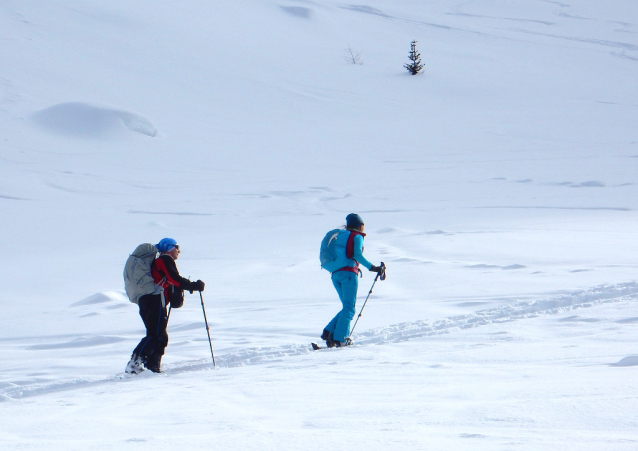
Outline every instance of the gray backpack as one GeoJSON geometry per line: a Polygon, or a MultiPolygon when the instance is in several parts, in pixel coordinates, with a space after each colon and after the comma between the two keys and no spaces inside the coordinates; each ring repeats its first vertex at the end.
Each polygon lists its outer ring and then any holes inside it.
{"type": "Polygon", "coordinates": [[[158,250],[153,244],[146,243],[138,246],[132,254],[127,259],[123,273],[126,292],[131,302],[137,304],[140,297],[149,294],[161,294],[161,288],[155,284],[151,272],[151,266],[156,257],[158,250]]]}

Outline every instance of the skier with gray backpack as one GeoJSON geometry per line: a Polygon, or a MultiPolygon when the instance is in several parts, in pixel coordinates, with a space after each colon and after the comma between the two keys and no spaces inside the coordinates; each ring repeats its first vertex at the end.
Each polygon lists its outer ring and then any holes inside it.
{"type": "Polygon", "coordinates": [[[180,308],[184,303],[183,290],[204,292],[205,283],[200,280],[193,282],[180,276],[175,263],[180,253],[179,245],[173,238],[165,238],[155,245],[148,243],[139,245],[126,261],[124,273],[125,288],[130,301],[139,306],[139,313],[144,323],[146,330],[146,335],[139,343],[133,352],[125,371],[131,374],[138,374],[146,369],[156,373],[161,372],[161,360],[168,342],[167,326],[168,320],[167,307],[174,308],[180,308]]]}
{"type": "MultiPolygon", "coordinates": [[[[352,213],[346,217],[346,228],[332,230],[326,234],[322,241],[320,251],[320,262],[322,268],[330,272],[332,281],[342,304],[342,309],[324,328],[321,339],[326,341],[326,345],[331,348],[352,345],[350,325],[355,313],[356,296],[358,289],[358,279],[361,274],[360,265],[377,274],[375,281],[379,278],[385,281],[385,266],[383,262],[378,266],[373,265],[363,255],[364,222],[358,214],[352,213]]],[[[318,345],[313,342],[313,349],[319,349],[318,345]]]]}

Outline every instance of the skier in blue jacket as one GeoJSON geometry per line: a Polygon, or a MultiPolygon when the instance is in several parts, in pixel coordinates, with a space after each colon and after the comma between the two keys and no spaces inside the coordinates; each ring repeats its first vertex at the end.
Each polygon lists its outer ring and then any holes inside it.
{"type": "Polygon", "coordinates": [[[338,233],[335,244],[335,250],[337,258],[334,266],[340,268],[332,273],[332,281],[342,303],[342,309],[328,324],[324,329],[321,338],[326,341],[328,347],[338,347],[351,345],[353,341],[349,338],[350,330],[350,324],[355,314],[356,297],[358,288],[358,280],[360,273],[359,265],[362,265],[369,270],[380,274],[384,267],[372,265],[363,255],[364,222],[358,214],[352,213],[346,217],[346,227],[338,233]]]}

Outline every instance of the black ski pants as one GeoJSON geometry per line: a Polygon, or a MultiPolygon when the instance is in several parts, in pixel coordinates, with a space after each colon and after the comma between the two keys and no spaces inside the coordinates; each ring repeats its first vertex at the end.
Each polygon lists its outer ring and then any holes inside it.
{"type": "Polygon", "coordinates": [[[145,295],[140,298],[138,303],[139,307],[139,312],[146,328],[146,335],[139,343],[133,353],[142,357],[147,368],[158,368],[165,349],[168,343],[167,324],[167,310],[162,305],[161,295],[145,295]]]}

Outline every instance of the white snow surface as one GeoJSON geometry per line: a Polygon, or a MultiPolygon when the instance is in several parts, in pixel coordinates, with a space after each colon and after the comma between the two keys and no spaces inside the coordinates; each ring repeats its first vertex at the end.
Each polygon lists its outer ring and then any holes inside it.
{"type": "MultiPolygon", "coordinates": [[[[638,282],[638,3],[634,0],[496,0],[452,1],[368,0],[364,5],[331,0],[173,1],[5,0],[0,3],[0,242],[4,254],[0,335],[0,449],[93,450],[209,450],[638,450],[638,282]],[[144,329],[136,308],[124,295],[122,272],[127,255],[139,244],[168,236],[180,242],[179,272],[207,283],[203,294],[217,365],[213,367],[199,295],[188,295],[184,307],[171,313],[162,374],[125,375],[124,368],[144,329]],[[374,263],[386,262],[389,278],[376,284],[354,333],[355,347],[311,352],[310,345],[341,306],[327,274],[318,267],[320,239],[352,211],[366,221],[365,255],[374,263]],[[413,77],[404,68],[412,40],[416,40],[425,69],[413,77]]],[[[359,310],[374,278],[367,272],[359,282],[359,310]]]]}

